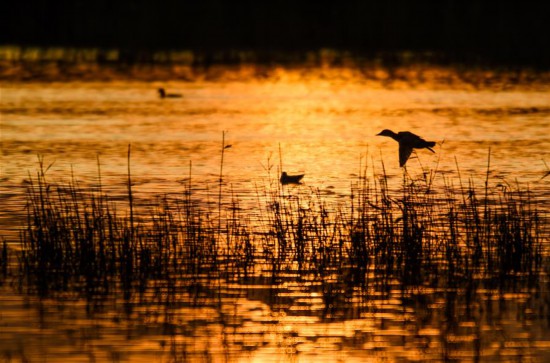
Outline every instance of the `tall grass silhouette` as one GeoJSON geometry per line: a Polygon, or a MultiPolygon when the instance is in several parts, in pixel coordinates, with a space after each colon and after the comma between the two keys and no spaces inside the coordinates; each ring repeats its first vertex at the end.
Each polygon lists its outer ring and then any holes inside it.
{"type": "Polygon", "coordinates": [[[275,284],[287,279],[312,279],[320,284],[328,300],[336,298],[339,290],[334,286],[361,286],[374,275],[378,281],[398,281],[405,286],[429,284],[452,287],[483,277],[486,281],[503,281],[512,277],[535,277],[541,275],[549,236],[546,215],[540,211],[531,192],[518,184],[506,184],[494,189],[490,188],[489,157],[485,183],[480,188],[473,179],[463,180],[457,163],[457,178],[436,177],[436,170],[416,179],[404,171],[399,187],[391,187],[383,165],[381,173],[368,177],[367,166],[353,183],[346,203],[337,206],[326,200],[317,188],[304,186],[283,187],[272,177],[267,188],[257,188],[258,210],[249,213],[240,208],[239,201],[226,185],[222,185],[223,163],[221,159],[217,206],[208,208],[195,194],[190,164],[188,181],[179,197],[156,196],[148,209],[137,206],[133,198],[128,149],[127,206],[115,203],[102,187],[99,161],[97,187],[82,189],[74,176],[66,183],[50,183],[46,175],[48,169],[40,157],[39,169],[28,185],[27,225],[21,236],[22,251],[21,266],[27,284],[41,293],[78,287],[89,293],[104,293],[117,287],[129,293],[145,288],[153,282],[190,288],[231,281],[242,282],[264,277],[275,284]]]}

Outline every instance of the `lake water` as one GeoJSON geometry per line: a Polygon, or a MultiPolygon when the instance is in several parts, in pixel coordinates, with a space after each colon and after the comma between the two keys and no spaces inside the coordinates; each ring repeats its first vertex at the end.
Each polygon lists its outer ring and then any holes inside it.
{"type": "MultiPolygon", "coordinates": [[[[407,172],[417,177],[427,170],[437,170],[437,178],[456,177],[458,164],[462,177],[484,184],[490,151],[491,187],[516,182],[528,186],[542,210],[550,195],[550,177],[544,178],[550,164],[550,85],[509,84],[484,86],[455,82],[441,83],[367,80],[359,77],[327,77],[318,72],[280,70],[266,78],[184,82],[139,82],[126,80],[77,82],[0,82],[1,140],[2,144],[0,233],[14,250],[18,249],[18,232],[25,222],[25,187],[38,168],[37,155],[43,156],[49,181],[66,182],[74,175],[84,186],[97,184],[99,158],[103,187],[114,195],[126,193],[127,149],[131,144],[131,171],[136,197],[143,201],[154,196],[179,194],[190,173],[205,197],[216,199],[223,137],[231,147],[224,150],[223,171],[225,187],[238,197],[245,212],[256,206],[257,190],[277,181],[279,172],[305,173],[303,188],[317,189],[327,202],[337,204],[350,197],[350,187],[367,164],[370,175],[385,171],[391,183],[399,184],[402,178],[395,141],[375,135],[383,129],[413,132],[437,144],[434,154],[422,149],[407,162],[407,172]],[[184,97],[160,99],[156,89],[161,86],[184,97]]],[[[322,361],[550,361],[550,287],[547,274],[536,286],[478,287],[478,300],[472,303],[463,291],[404,289],[389,283],[384,293],[372,286],[354,294],[336,318],[327,317],[326,295],[313,284],[302,286],[291,275],[275,287],[260,279],[252,283],[229,283],[216,292],[180,292],[173,306],[151,297],[122,302],[116,294],[94,304],[76,292],[40,297],[15,287],[14,276],[3,279],[0,298],[0,356],[7,361],[241,361],[245,362],[322,361]]]]}

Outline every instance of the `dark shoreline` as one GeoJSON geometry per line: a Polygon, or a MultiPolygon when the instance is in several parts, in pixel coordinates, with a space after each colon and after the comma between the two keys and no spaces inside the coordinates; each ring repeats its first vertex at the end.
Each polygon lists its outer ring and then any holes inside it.
{"type": "Polygon", "coordinates": [[[444,55],[430,52],[420,53],[405,52],[393,53],[374,53],[370,55],[360,55],[328,49],[308,52],[278,52],[266,53],[247,51],[228,51],[206,52],[186,50],[128,52],[119,49],[0,46],[0,81],[11,82],[103,81],[125,80],[146,81],[228,81],[277,80],[281,70],[292,73],[300,79],[318,78],[342,81],[374,81],[384,87],[403,86],[415,87],[420,86],[450,88],[489,88],[497,90],[518,89],[547,89],[550,84],[550,70],[524,66],[504,66],[487,62],[457,62],[444,55]]]}
{"type": "Polygon", "coordinates": [[[0,25],[0,44],[14,44],[43,47],[86,47],[110,49],[123,49],[128,58],[142,58],[143,54],[172,49],[189,49],[206,55],[224,53],[230,55],[223,61],[230,61],[235,50],[261,54],[254,62],[262,62],[261,58],[278,62],[280,53],[296,54],[328,49],[351,53],[354,57],[363,56],[370,57],[374,54],[396,54],[407,51],[417,54],[428,52],[443,55],[454,63],[477,64],[482,63],[503,66],[524,66],[548,69],[550,65],[550,49],[548,45],[550,3],[540,1],[526,1],[492,2],[446,0],[437,2],[398,0],[374,1],[350,0],[337,2],[324,0],[313,3],[287,0],[254,2],[250,1],[223,2],[218,0],[153,2],[147,1],[71,1],[61,0],[53,3],[31,0],[24,2],[7,2],[5,14],[10,14],[0,25]]]}

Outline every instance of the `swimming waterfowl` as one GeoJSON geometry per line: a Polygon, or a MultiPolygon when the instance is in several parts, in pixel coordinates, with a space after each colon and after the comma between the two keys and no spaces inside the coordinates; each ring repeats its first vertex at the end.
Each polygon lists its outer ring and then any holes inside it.
{"type": "Polygon", "coordinates": [[[173,93],[166,93],[165,89],[163,88],[159,88],[158,91],[160,98],[181,98],[182,96],[181,94],[173,93]]]}
{"type": "Polygon", "coordinates": [[[281,175],[280,180],[281,184],[285,185],[288,184],[300,184],[301,179],[303,178],[305,174],[295,175],[289,175],[285,172],[283,171],[281,175]]]}
{"type": "Polygon", "coordinates": [[[436,152],[432,149],[436,144],[435,142],[427,141],[416,135],[408,131],[404,131],[396,133],[388,129],[385,129],[376,136],[385,136],[390,137],[399,143],[399,157],[400,167],[403,167],[412,153],[413,149],[418,149],[425,148],[429,150],[434,153],[436,152]]]}

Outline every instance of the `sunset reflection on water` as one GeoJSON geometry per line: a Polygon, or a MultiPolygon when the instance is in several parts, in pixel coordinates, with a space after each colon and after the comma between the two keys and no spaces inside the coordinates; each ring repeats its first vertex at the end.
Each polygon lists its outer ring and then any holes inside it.
{"type": "MultiPolygon", "coordinates": [[[[320,76],[323,72],[276,69],[268,77],[239,79],[238,74],[221,81],[197,80],[193,82],[116,81],[104,82],[5,82],[1,84],[2,154],[0,233],[15,250],[19,231],[25,223],[25,188],[38,169],[37,154],[44,156],[48,180],[64,184],[73,176],[83,186],[97,186],[99,158],[102,187],[118,201],[121,215],[126,211],[127,150],[131,144],[131,169],[134,197],[146,210],[157,196],[182,197],[190,176],[195,195],[212,211],[216,211],[222,137],[231,148],[224,149],[223,176],[224,206],[237,196],[245,223],[260,224],[256,209],[270,191],[277,191],[279,172],[305,173],[303,186],[289,186],[282,192],[288,199],[302,197],[304,210],[316,205],[303,196],[314,192],[332,212],[351,199],[352,187],[361,182],[363,173],[373,179],[385,171],[391,186],[399,186],[404,177],[398,161],[397,142],[374,136],[383,129],[408,130],[437,143],[435,155],[422,149],[406,163],[411,178],[421,178],[427,170],[436,172],[440,185],[458,187],[457,166],[465,181],[469,178],[483,186],[490,154],[491,189],[516,181],[528,184],[537,207],[543,208],[550,194],[544,161],[550,163],[550,138],[547,131],[550,112],[550,89],[522,84],[498,89],[469,86],[457,80],[431,83],[430,77],[439,77],[437,71],[427,72],[421,84],[408,82],[410,73],[392,82],[382,69],[377,80],[359,78],[355,71],[343,69],[337,77],[320,76]],[[159,99],[156,90],[160,86],[184,96],[177,99],[159,99]]],[[[270,266],[256,265],[249,275],[227,273],[212,279],[200,274],[191,282],[157,276],[125,296],[121,286],[97,295],[83,282],[73,290],[63,287],[46,297],[31,288],[14,291],[8,283],[0,287],[0,353],[9,360],[25,359],[121,361],[373,361],[404,361],[543,360],[550,358],[550,337],[548,331],[548,271],[541,272],[542,280],[536,282],[520,274],[517,284],[484,280],[484,270],[470,280],[473,286],[446,286],[445,276],[425,274],[429,283],[399,280],[375,264],[368,266],[362,280],[346,269],[296,273],[289,262],[289,271],[271,271],[270,266]]]]}

